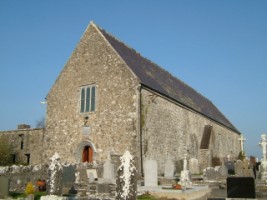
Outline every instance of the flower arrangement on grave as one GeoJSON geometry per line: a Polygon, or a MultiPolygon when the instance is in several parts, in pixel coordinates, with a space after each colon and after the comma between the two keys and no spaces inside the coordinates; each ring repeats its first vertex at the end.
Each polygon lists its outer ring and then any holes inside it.
{"type": "Polygon", "coordinates": [[[27,195],[32,194],[35,192],[33,184],[30,182],[29,182],[26,187],[25,192],[27,195]]]}
{"type": "Polygon", "coordinates": [[[182,187],[180,184],[176,183],[177,184],[173,184],[172,187],[174,189],[181,189],[182,187]]]}
{"type": "Polygon", "coordinates": [[[36,183],[37,186],[39,191],[45,191],[46,189],[46,181],[44,180],[38,179],[36,183]]]}

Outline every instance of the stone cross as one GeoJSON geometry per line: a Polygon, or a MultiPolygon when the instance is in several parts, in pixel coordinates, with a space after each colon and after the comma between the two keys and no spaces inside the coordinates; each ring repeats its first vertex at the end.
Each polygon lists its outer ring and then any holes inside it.
{"type": "Polygon", "coordinates": [[[266,136],[267,135],[263,134],[261,136],[261,143],[260,141],[259,146],[261,146],[262,150],[262,161],[266,161],[266,144],[267,146],[266,136]]]}
{"type": "Polygon", "coordinates": [[[241,152],[244,152],[244,141],[246,140],[242,134],[238,140],[240,141],[241,148],[241,152]]]}

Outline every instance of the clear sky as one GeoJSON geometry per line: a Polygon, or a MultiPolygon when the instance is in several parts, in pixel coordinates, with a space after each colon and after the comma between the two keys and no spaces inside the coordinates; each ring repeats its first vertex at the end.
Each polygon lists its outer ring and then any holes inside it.
{"type": "Polygon", "coordinates": [[[57,77],[64,66],[85,30],[91,20],[110,33],[171,73],[189,85],[212,101],[246,138],[245,150],[248,155],[261,156],[261,150],[258,144],[262,133],[267,133],[267,0],[204,0],[200,1],[196,0],[99,0],[92,1],[88,0],[47,0],[43,1],[33,0],[0,0],[0,126],[0,130],[11,130],[16,129],[18,124],[25,123],[35,127],[37,122],[45,116],[46,106],[39,103],[45,98],[57,77]]]}

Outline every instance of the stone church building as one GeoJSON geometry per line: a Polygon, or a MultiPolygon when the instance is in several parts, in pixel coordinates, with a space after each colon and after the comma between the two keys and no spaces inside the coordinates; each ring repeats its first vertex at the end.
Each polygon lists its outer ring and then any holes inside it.
{"type": "Polygon", "coordinates": [[[240,149],[239,137],[240,133],[234,126],[216,107],[213,103],[186,84],[172,75],[156,64],[145,58],[137,52],[95,24],[91,22],[82,37],[51,89],[46,98],[47,104],[46,125],[45,130],[38,130],[42,134],[41,151],[39,159],[33,157],[29,163],[48,162],[50,157],[56,152],[60,155],[63,162],[70,163],[90,162],[100,163],[106,160],[108,155],[122,155],[127,149],[135,156],[138,169],[142,174],[145,159],[157,160],[159,173],[163,173],[165,160],[170,159],[174,162],[181,160],[186,155],[191,158],[197,158],[202,168],[212,165],[213,161],[223,158],[227,155],[238,156],[240,149]]]}

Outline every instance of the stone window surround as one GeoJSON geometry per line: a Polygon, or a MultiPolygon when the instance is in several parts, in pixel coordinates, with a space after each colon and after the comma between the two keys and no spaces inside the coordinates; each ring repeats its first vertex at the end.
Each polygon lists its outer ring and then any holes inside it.
{"type": "Polygon", "coordinates": [[[20,140],[20,148],[21,150],[24,149],[24,134],[19,134],[20,140]]]}

